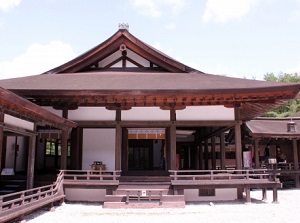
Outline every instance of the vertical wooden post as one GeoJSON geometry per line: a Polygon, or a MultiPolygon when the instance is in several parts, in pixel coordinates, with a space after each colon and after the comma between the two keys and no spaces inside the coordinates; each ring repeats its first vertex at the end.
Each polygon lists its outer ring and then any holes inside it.
{"type": "MultiPolygon", "coordinates": [[[[298,152],[297,139],[293,139],[293,153],[294,161],[293,159],[294,163],[294,170],[297,171],[299,170],[299,167],[298,152]]],[[[299,176],[299,174],[296,174],[295,177],[295,187],[298,188],[300,187],[299,176]]]]}
{"type": "Polygon", "coordinates": [[[115,170],[121,170],[121,154],[122,138],[122,129],[119,123],[116,125],[115,148],[115,170]]]}
{"type": "MultiPolygon", "coordinates": [[[[28,189],[32,189],[34,185],[34,171],[35,159],[36,141],[36,134],[32,134],[29,138],[28,156],[27,173],[27,183],[26,188],[28,189]]],[[[33,131],[36,132],[36,128],[37,128],[36,124],[34,124],[34,128],[33,131]]]]}
{"type": "Polygon", "coordinates": [[[195,150],[195,159],[194,157],[195,161],[195,168],[196,170],[200,169],[199,164],[199,160],[200,154],[199,149],[200,151],[199,145],[196,145],[195,150]]]}
{"type": "Polygon", "coordinates": [[[251,203],[250,191],[250,187],[248,184],[245,189],[246,199],[246,203],[251,203]]]}
{"type": "Polygon", "coordinates": [[[254,148],[255,162],[255,168],[258,168],[256,169],[260,168],[259,154],[258,139],[255,139],[254,142],[254,148]]]}
{"type": "MultiPolygon", "coordinates": [[[[64,129],[62,130],[61,141],[61,152],[60,169],[62,170],[66,170],[67,168],[67,163],[68,145],[68,134],[69,134],[68,130],[64,129]]],[[[62,117],[66,119],[68,119],[68,111],[67,109],[63,109],[62,112],[62,117]]]]}
{"type": "Polygon", "coordinates": [[[221,132],[220,137],[220,145],[221,161],[221,169],[224,170],[226,169],[226,155],[225,140],[225,133],[223,132],[221,132]]]}
{"type": "Polygon", "coordinates": [[[211,141],[211,149],[212,165],[212,169],[216,169],[216,149],[215,136],[212,136],[211,141]]]}
{"type": "Polygon", "coordinates": [[[241,135],[241,131],[240,114],[240,109],[239,107],[235,107],[234,112],[235,110],[235,122],[236,120],[235,127],[235,146],[236,164],[236,168],[237,170],[241,170],[242,168],[242,150],[241,135]]]}
{"type": "Polygon", "coordinates": [[[264,188],[262,190],[262,200],[265,201],[267,200],[267,190],[268,189],[264,188]]]}
{"type": "Polygon", "coordinates": [[[60,169],[62,170],[66,170],[67,168],[67,163],[68,147],[68,139],[69,131],[64,129],[63,131],[62,129],[61,142],[61,158],[60,169]]]}
{"type": "Polygon", "coordinates": [[[204,142],[205,142],[204,152],[205,166],[205,170],[208,170],[209,169],[208,156],[208,141],[206,138],[204,142]]]}
{"type": "Polygon", "coordinates": [[[0,172],[2,169],[2,165],[3,165],[2,161],[3,147],[3,136],[4,138],[3,132],[4,116],[4,114],[1,110],[0,113],[0,172]]]}
{"type": "Polygon", "coordinates": [[[203,170],[203,145],[202,144],[204,143],[200,142],[199,147],[199,169],[202,170],[203,170]]]}
{"type": "Polygon", "coordinates": [[[273,187],[273,202],[271,203],[278,203],[278,192],[276,187],[273,187]]]}
{"type": "Polygon", "coordinates": [[[176,168],[176,127],[174,123],[172,124],[171,124],[169,132],[170,132],[169,136],[170,144],[169,143],[170,147],[170,155],[169,153],[170,158],[169,167],[171,170],[175,170],[176,168]]]}

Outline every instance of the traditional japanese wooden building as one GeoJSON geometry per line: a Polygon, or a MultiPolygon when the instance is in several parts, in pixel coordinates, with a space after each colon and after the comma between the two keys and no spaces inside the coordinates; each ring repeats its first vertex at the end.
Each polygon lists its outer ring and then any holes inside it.
{"type": "Polygon", "coordinates": [[[110,171],[121,170],[121,175],[169,175],[169,170],[186,169],[192,170],[225,169],[227,165],[239,170],[243,168],[242,153],[241,125],[290,99],[295,98],[300,90],[300,83],[274,83],[263,81],[242,79],[204,73],[179,62],[138,39],[129,32],[127,26],[121,26],[119,30],[108,39],[72,60],[60,66],[38,75],[4,80],[0,80],[0,86],[9,90],[35,104],[64,118],[77,123],[78,127],[72,130],[71,135],[65,135],[56,129],[38,128],[37,147],[45,148],[39,156],[36,166],[36,170],[66,169],[89,170],[94,162],[101,163],[105,169],[110,171]],[[59,155],[60,140],[68,140],[68,144],[61,144],[62,150],[69,151],[67,158],[59,155]],[[227,134],[229,130],[234,130],[234,139],[227,134]],[[234,142],[233,148],[228,142],[234,142]]]}

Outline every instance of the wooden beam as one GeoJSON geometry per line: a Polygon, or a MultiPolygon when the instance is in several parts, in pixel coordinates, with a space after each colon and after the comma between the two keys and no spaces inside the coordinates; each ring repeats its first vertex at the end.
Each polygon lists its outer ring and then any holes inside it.
{"type": "Polygon", "coordinates": [[[169,167],[171,170],[175,170],[176,168],[176,127],[174,124],[170,126],[170,134],[169,138],[170,142],[170,153],[168,154],[170,158],[169,161],[170,159],[169,167]]]}
{"type": "Polygon", "coordinates": [[[211,149],[212,165],[212,169],[214,169],[215,171],[216,167],[216,147],[215,136],[212,136],[211,139],[211,149]]]}
{"type": "Polygon", "coordinates": [[[69,132],[66,130],[62,130],[61,147],[61,160],[60,169],[63,170],[67,170],[67,163],[68,147],[68,138],[69,132]]]}
{"type": "Polygon", "coordinates": [[[258,139],[255,139],[254,142],[254,150],[255,164],[255,168],[258,168],[256,169],[260,168],[259,152],[259,150],[258,141],[259,143],[258,139]]]}

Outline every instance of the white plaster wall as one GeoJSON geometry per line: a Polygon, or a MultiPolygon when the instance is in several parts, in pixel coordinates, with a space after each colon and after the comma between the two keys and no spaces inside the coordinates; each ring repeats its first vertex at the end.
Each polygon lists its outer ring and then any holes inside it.
{"type": "Polygon", "coordinates": [[[170,111],[166,110],[161,110],[160,108],[154,107],[145,107],[147,108],[141,107],[133,107],[132,109],[124,111],[122,111],[122,120],[125,121],[152,121],[150,120],[158,121],[169,121],[170,119],[170,111]]]}
{"type": "Polygon", "coordinates": [[[106,190],[104,189],[92,189],[74,188],[65,188],[65,193],[67,202],[68,201],[80,201],[85,202],[83,201],[94,202],[103,202],[105,198],[106,190]]]}
{"type": "Polygon", "coordinates": [[[223,201],[236,200],[237,198],[237,189],[235,188],[227,188],[223,189],[219,188],[221,189],[216,189],[216,196],[199,196],[199,190],[197,189],[185,189],[184,191],[185,201],[193,202],[198,201],[223,201]]]}
{"type": "Polygon", "coordinates": [[[226,108],[223,106],[193,106],[189,107],[185,107],[187,108],[183,110],[177,110],[176,113],[176,119],[179,120],[196,120],[194,121],[203,120],[234,120],[234,109],[232,108],[226,108]]]}
{"type": "Polygon", "coordinates": [[[71,120],[77,121],[81,121],[106,120],[111,120],[111,121],[115,120],[116,115],[116,111],[108,110],[106,108],[100,107],[80,107],[76,110],[69,110],[68,114],[68,118],[71,120]]]}
{"type": "Polygon", "coordinates": [[[32,131],[34,127],[34,124],[31,122],[26,121],[9,115],[5,114],[4,117],[4,123],[7,124],[11,125],[16,126],[19,128],[21,128],[25,129],[30,130],[32,131]]]}
{"type": "Polygon", "coordinates": [[[108,171],[112,171],[115,170],[115,129],[83,129],[83,145],[82,166],[83,170],[89,170],[91,164],[95,161],[100,161],[105,164],[108,171]]]}

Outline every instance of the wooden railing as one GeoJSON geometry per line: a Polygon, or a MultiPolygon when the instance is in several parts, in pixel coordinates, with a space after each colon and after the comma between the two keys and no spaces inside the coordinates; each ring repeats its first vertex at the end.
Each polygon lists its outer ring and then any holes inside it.
{"type": "Polygon", "coordinates": [[[63,188],[64,184],[80,184],[80,182],[86,185],[90,183],[95,185],[105,185],[116,184],[120,175],[120,171],[95,171],[94,170],[92,174],[91,171],[79,170],[62,170],[58,175],[56,182],[50,185],[35,188],[5,195],[0,196],[0,222],[5,222],[19,217],[47,205],[53,205],[53,203],[58,201],[62,202],[64,200],[65,196],[63,188]]]}
{"type": "Polygon", "coordinates": [[[18,217],[35,210],[41,207],[63,199],[64,197],[62,185],[63,179],[63,172],[60,172],[57,178],[56,182],[51,185],[45,186],[40,187],[36,188],[0,196],[0,222],[4,222],[18,217]]]}
{"type": "Polygon", "coordinates": [[[194,181],[199,180],[223,180],[244,179],[270,179],[275,181],[278,175],[277,171],[266,169],[250,169],[248,170],[169,170],[172,180],[190,180],[194,181]]]}
{"type": "Polygon", "coordinates": [[[91,170],[93,171],[87,170],[64,170],[63,173],[64,178],[64,182],[69,181],[79,182],[82,181],[96,181],[106,183],[104,182],[114,181],[118,181],[121,172],[120,170],[114,171],[109,171],[91,170]]]}

